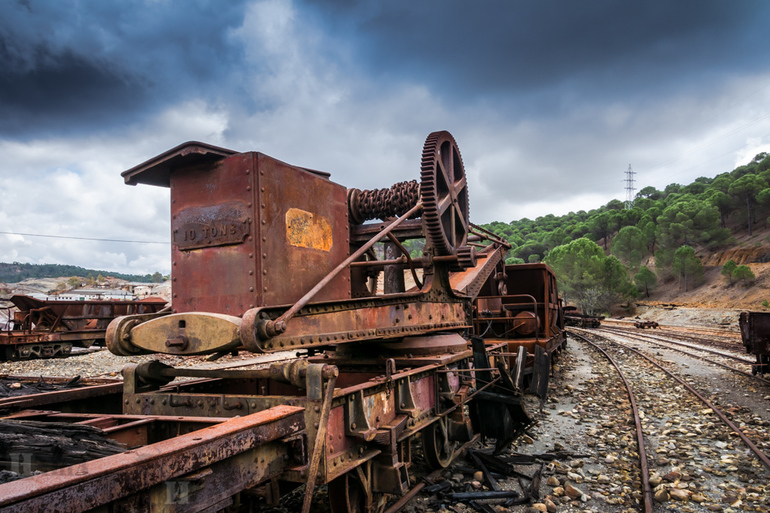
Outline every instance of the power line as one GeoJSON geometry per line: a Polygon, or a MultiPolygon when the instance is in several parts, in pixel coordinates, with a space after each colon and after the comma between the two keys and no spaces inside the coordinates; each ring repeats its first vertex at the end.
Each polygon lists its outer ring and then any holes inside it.
{"type": "Polygon", "coordinates": [[[162,244],[167,245],[171,242],[150,241],[128,240],[95,238],[79,237],[55,235],[39,234],[0,231],[0,234],[38,237],[64,239],[109,242],[131,243],[144,244],[162,244]]]}

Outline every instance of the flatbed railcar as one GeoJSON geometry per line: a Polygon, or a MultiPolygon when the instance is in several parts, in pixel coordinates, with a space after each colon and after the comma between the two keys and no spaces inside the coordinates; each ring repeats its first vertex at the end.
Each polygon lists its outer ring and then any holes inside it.
{"type": "MultiPolygon", "coordinates": [[[[233,352],[288,354],[285,360],[247,369],[170,367],[156,360],[125,365],[122,393],[108,392],[98,412],[76,400],[65,410],[15,409],[5,419],[86,424],[100,428],[107,436],[125,444],[130,451],[0,484],[0,511],[255,511],[275,504],[284,494],[304,484],[302,513],[308,513],[315,485],[328,484],[331,512],[378,511],[389,497],[402,495],[410,488],[414,441],[420,438],[425,462],[436,469],[447,467],[463,444],[482,434],[504,445],[532,421],[521,403],[523,375],[532,364],[529,353],[551,355],[563,344],[563,328],[553,276],[547,266],[504,266],[508,243],[469,223],[467,182],[458,146],[449,132],[434,132],[424,141],[419,180],[370,191],[348,189],[331,181],[328,173],[293,166],[256,152],[241,153],[197,142],[185,143],[123,173],[126,183],[170,187],[171,200],[173,298],[168,311],[121,316],[107,326],[106,345],[116,355],[130,357],[151,354],[218,357],[233,352]],[[425,238],[423,256],[413,258],[402,242],[425,238]],[[491,303],[499,304],[499,318],[486,316],[491,303]],[[382,240],[383,252],[373,251],[382,240]]],[[[34,471],[34,455],[22,459],[34,471]]]]}
{"type": "Polygon", "coordinates": [[[601,317],[593,316],[579,313],[577,307],[571,306],[564,306],[563,309],[566,326],[571,326],[583,328],[597,328],[601,326],[601,321],[605,318],[601,317]]]}
{"type": "Polygon", "coordinates": [[[138,301],[80,300],[43,300],[24,295],[13,295],[10,300],[14,307],[6,307],[6,317],[9,321],[4,329],[0,329],[0,360],[17,360],[33,358],[46,358],[68,356],[74,347],[87,348],[93,345],[104,345],[107,327],[112,320],[120,316],[158,312],[166,307],[166,300],[159,298],[148,298],[138,301]]]}

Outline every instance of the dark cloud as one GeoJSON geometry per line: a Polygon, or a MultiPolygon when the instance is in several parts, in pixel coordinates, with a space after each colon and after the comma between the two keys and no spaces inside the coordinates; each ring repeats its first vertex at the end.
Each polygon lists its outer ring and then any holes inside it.
{"type": "Polygon", "coordinates": [[[0,59],[3,64],[0,70],[0,137],[9,138],[48,135],[63,130],[74,132],[121,127],[154,113],[165,105],[192,97],[212,100],[229,96],[228,77],[242,59],[240,47],[232,42],[229,30],[241,26],[246,2],[191,2],[179,0],[164,2],[137,1],[129,2],[77,1],[73,0],[41,1],[30,0],[25,2],[0,2],[0,59]]]}
{"type": "Polygon", "coordinates": [[[674,87],[682,87],[706,77],[703,72],[748,70],[757,65],[756,46],[764,40],[770,4],[758,1],[726,2],[715,0],[693,0],[669,2],[633,2],[609,0],[585,2],[555,0],[488,2],[469,2],[458,0],[435,2],[399,1],[382,4],[310,1],[317,16],[346,39],[354,38],[353,46],[361,64],[385,80],[408,79],[430,85],[432,90],[453,99],[489,101],[491,96],[523,95],[528,102],[545,93],[560,91],[581,92],[581,99],[653,94],[674,87]]]}

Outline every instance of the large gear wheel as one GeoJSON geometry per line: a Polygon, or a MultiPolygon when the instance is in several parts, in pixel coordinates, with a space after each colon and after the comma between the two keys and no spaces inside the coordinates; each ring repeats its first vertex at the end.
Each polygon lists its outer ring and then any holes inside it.
{"type": "Polygon", "coordinates": [[[420,188],[423,206],[423,218],[429,241],[439,255],[456,255],[459,248],[466,245],[469,228],[469,206],[466,175],[459,149],[452,135],[448,131],[432,132],[426,139],[423,150],[421,165],[421,183],[420,188]]]}

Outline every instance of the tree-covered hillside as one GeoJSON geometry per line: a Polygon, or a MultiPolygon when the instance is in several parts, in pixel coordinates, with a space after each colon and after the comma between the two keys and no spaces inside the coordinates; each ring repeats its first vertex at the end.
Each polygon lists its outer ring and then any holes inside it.
{"type": "Polygon", "coordinates": [[[76,276],[85,277],[90,275],[95,276],[100,275],[112,277],[128,281],[141,282],[150,282],[157,281],[157,277],[160,273],[141,275],[134,275],[118,273],[113,272],[87,269],[77,266],[54,264],[35,264],[12,262],[14,263],[0,263],[0,282],[9,283],[16,283],[29,278],[55,278],[69,276],[76,276]]]}
{"type": "Polygon", "coordinates": [[[606,311],[614,301],[649,293],[658,281],[678,277],[683,290],[697,286],[703,270],[697,251],[714,250],[730,243],[734,232],[746,230],[750,234],[758,222],[765,227],[770,213],[770,155],[761,152],[748,164],[712,178],[700,177],[689,185],[671,184],[661,191],[649,186],[639,190],[632,208],[627,208],[623,202],[615,200],[596,210],[573,212],[561,217],[549,215],[532,220],[526,218],[508,223],[494,222],[483,226],[510,241],[512,247],[507,263],[544,261],[553,267],[568,301],[574,302],[591,313],[606,311]],[[654,255],[654,270],[642,265],[654,255]],[[588,241],[602,250],[593,250],[588,241]],[[624,269],[625,275],[619,276],[618,269],[624,269]]]}

